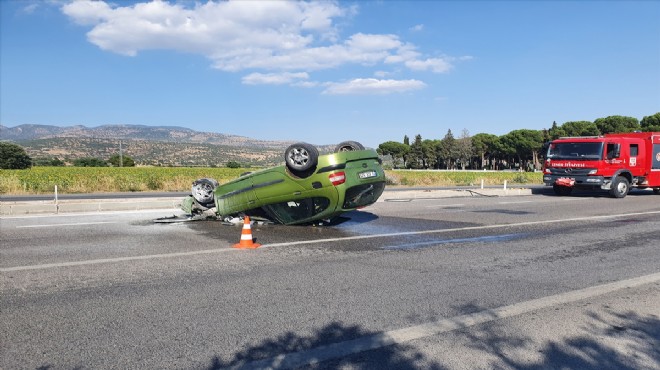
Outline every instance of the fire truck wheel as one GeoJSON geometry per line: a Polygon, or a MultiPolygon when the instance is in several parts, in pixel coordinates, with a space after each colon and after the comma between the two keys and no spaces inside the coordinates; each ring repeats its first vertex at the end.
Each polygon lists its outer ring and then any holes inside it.
{"type": "Polygon", "coordinates": [[[611,196],[618,198],[624,198],[628,193],[630,189],[628,179],[622,176],[617,176],[612,182],[610,192],[611,196]]]}
{"type": "Polygon", "coordinates": [[[653,188],[654,195],[655,194],[660,194],[660,188],[653,188]]]}

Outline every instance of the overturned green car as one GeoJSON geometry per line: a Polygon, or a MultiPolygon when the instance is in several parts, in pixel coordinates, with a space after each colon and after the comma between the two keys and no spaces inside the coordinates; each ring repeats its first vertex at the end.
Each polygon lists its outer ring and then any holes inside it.
{"type": "Polygon", "coordinates": [[[321,221],[330,221],[343,213],[367,206],[376,202],[383,192],[385,185],[385,175],[376,151],[371,149],[366,150],[359,142],[347,141],[336,146],[334,153],[320,156],[316,147],[306,143],[297,143],[290,146],[284,151],[285,165],[244,174],[237,179],[221,185],[212,179],[199,179],[193,183],[192,194],[183,201],[182,208],[190,217],[205,215],[223,219],[242,216],[261,217],[286,225],[299,224],[312,224],[321,221]]]}

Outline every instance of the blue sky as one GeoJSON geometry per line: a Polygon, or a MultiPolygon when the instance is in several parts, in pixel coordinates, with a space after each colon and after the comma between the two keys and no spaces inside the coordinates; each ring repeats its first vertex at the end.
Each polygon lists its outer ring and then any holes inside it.
{"type": "Polygon", "coordinates": [[[22,1],[2,0],[0,34],[0,124],[11,127],[23,124],[74,125],[137,124],[159,126],[177,126],[262,139],[304,141],[319,145],[355,140],[372,147],[389,140],[399,141],[420,134],[425,139],[442,139],[449,129],[458,137],[463,131],[501,135],[520,128],[541,129],[566,122],[620,115],[642,118],[660,111],[660,1],[363,1],[353,2],[215,1],[22,1]]]}

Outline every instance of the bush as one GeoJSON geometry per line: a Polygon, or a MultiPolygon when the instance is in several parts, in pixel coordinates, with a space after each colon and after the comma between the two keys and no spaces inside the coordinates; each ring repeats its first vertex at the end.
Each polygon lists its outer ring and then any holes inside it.
{"type": "Polygon", "coordinates": [[[57,158],[35,158],[33,161],[33,166],[41,166],[56,167],[60,167],[65,166],[65,162],[57,158]]]}
{"type": "Polygon", "coordinates": [[[241,165],[241,164],[235,161],[228,161],[226,165],[227,168],[231,168],[234,169],[243,167],[241,165]]]}
{"type": "Polygon", "coordinates": [[[116,154],[112,156],[111,156],[109,160],[108,161],[112,166],[117,167],[135,167],[135,164],[136,165],[134,161],[131,157],[124,155],[120,157],[120,155],[116,154]]]}
{"type": "Polygon", "coordinates": [[[101,159],[97,158],[80,158],[82,159],[78,159],[73,162],[74,166],[79,167],[107,167],[108,165],[106,162],[101,159]]]}
{"type": "Polygon", "coordinates": [[[32,159],[28,156],[24,148],[16,144],[5,142],[0,142],[0,169],[23,169],[30,168],[32,163],[32,159]]]}

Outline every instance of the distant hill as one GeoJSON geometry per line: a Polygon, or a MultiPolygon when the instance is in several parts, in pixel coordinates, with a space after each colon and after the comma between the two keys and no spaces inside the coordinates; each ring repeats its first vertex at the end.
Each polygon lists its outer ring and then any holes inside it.
{"type": "Polygon", "coordinates": [[[272,148],[280,148],[290,142],[280,141],[264,141],[241,136],[207,132],[201,132],[186,128],[173,126],[116,125],[107,125],[95,127],[88,127],[79,125],[75,126],[61,127],[45,125],[21,125],[11,128],[0,125],[0,139],[18,142],[23,142],[31,140],[59,138],[67,137],[72,138],[84,138],[129,140],[163,141],[181,143],[198,143],[237,146],[272,148]]]}
{"type": "MultiPolygon", "coordinates": [[[[224,166],[227,162],[232,161],[251,166],[269,166],[283,164],[283,151],[292,141],[266,141],[240,136],[197,131],[181,127],[130,125],[106,125],[97,127],[75,126],[61,127],[45,125],[22,125],[10,128],[0,125],[0,139],[15,142],[23,146],[32,158],[57,158],[69,163],[76,159],[88,157],[107,159],[114,154],[118,154],[121,140],[122,153],[131,157],[140,165],[185,166],[224,166]]],[[[333,147],[328,145],[318,147],[320,152],[330,152],[333,147]]]]}

